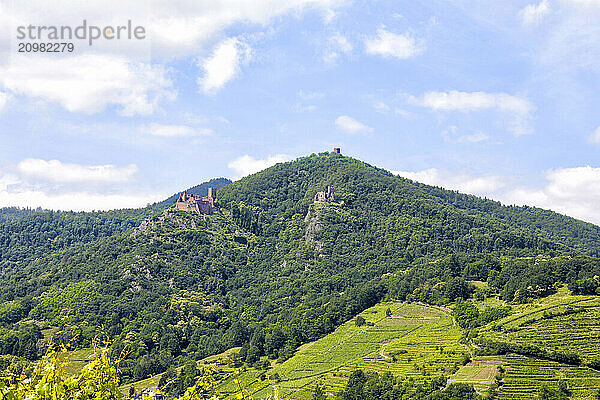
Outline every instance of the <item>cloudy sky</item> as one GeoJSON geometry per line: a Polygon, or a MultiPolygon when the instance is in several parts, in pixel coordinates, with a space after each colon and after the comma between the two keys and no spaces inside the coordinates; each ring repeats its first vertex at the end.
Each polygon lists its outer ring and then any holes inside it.
{"type": "Polygon", "coordinates": [[[15,205],[63,209],[100,209],[141,206],[213,177],[224,176],[236,179],[281,161],[340,146],[345,153],[418,181],[497,199],[506,203],[536,205],[600,224],[600,6],[600,0],[478,1],[238,0],[190,0],[26,1],[0,0],[0,206],[15,205]],[[99,40],[91,46],[76,40],[73,54],[18,54],[17,26],[79,26],[83,19],[96,26],[141,25],[147,32],[145,40],[99,40]]]}

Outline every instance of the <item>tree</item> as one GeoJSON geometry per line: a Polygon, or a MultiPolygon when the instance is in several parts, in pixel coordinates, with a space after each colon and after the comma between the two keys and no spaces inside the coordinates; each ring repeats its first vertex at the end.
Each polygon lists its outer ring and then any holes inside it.
{"type": "Polygon", "coordinates": [[[364,325],[365,325],[366,322],[364,318],[363,317],[359,315],[358,317],[357,315],[355,322],[356,326],[360,327],[364,325]]]}
{"type": "Polygon", "coordinates": [[[478,323],[479,311],[475,305],[470,301],[465,301],[458,304],[455,308],[453,314],[459,326],[465,329],[470,328],[476,327],[478,323]]]}
{"type": "Polygon", "coordinates": [[[463,278],[459,277],[455,277],[448,282],[446,286],[446,297],[452,301],[459,299],[468,299],[474,291],[474,286],[466,282],[463,278]]]}
{"type": "Polygon", "coordinates": [[[312,400],[326,400],[326,395],[318,383],[313,393],[312,400]]]}
{"type": "Polygon", "coordinates": [[[558,384],[558,388],[552,388],[549,384],[545,383],[541,386],[538,392],[538,400],[567,400],[571,397],[571,392],[568,388],[567,383],[561,379],[558,384]]]}
{"type": "Polygon", "coordinates": [[[364,390],[364,386],[367,380],[367,376],[365,374],[362,370],[356,370],[351,373],[347,384],[343,391],[339,393],[338,397],[344,400],[365,400],[364,390]]]}

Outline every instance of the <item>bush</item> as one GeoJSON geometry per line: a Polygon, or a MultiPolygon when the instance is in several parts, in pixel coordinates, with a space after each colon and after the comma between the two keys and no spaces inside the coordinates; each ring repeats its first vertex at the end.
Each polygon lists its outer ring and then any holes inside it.
{"type": "Polygon", "coordinates": [[[498,320],[507,316],[511,314],[512,307],[508,306],[501,306],[497,307],[487,307],[479,313],[478,321],[480,325],[485,325],[491,322],[498,320]]]}
{"type": "Polygon", "coordinates": [[[459,326],[464,329],[468,329],[473,328],[478,326],[479,311],[475,305],[470,301],[466,301],[458,304],[454,309],[453,314],[459,326]]]}

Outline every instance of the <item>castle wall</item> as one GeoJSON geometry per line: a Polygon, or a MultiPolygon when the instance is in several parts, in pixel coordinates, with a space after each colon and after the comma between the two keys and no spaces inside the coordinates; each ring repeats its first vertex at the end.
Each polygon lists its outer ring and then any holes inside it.
{"type": "Polygon", "coordinates": [[[176,203],[174,208],[177,210],[186,211],[194,211],[199,212],[203,214],[212,214],[215,208],[216,194],[216,190],[210,187],[208,192],[209,196],[205,197],[202,197],[196,194],[192,194],[188,195],[184,192],[181,193],[176,203]]]}

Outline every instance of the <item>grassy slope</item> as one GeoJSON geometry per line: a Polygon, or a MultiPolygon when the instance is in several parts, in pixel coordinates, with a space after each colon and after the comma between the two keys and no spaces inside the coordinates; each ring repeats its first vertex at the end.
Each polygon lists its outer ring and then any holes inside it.
{"type": "MultiPolygon", "coordinates": [[[[198,368],[201,369],[206,366],[215,364],[220,365],[226,365],[230,357],[241,349],[237,347],[229,349],[222,353],[210,356],[197,362],[198,368]]],[[[159,381],[163,374],[161,373],[133,383],[126,384],[121,387],[121,390],[124,394],[129,392],[130,387],[134,387],[136,393],[139,393],[145,389],[158,386],[159,381]]],[[[232,372],[232,370],[228,369],[222,372],[232,372]]],[[[183,367],[178,367],[177,370],[180,371],[183,367]]]]}
{"type": "MultiPolygon", "coordinates": [[[[342,388],[351,372],[359,368],[370,371],[383,372],[387,371],[413,377],[418,380],[431,376],[452,374],[466,353],[466,347],[458,343],[462,332],[452,322],[452,318],[444,311],[433,307],[416,304],[391,302],[379,304],[359,314],[367,320],[367,325],[357,327],[354,319],[342,325],[333,333],[319,340],[302,346],[293,357],[281,364],[277,365],[266,373],[269,378],[279,374],[280,381],[267,380],[262,383],[259,379],[262,370],[251,369],[237,376],[242,385],[257,399],[265,398],[277,388],[280,398],[291,399],[310,399],[311,393],[318,382],[330,394],[337,392],[342,388]],[[385,311],[390,308],[392,315],[388,318],[385,311]]],[[[220,389],[222,394],[231,396],[236,387],[233,377],[224,382],[220,389]]]]}
{"type": "Polygon", "coordinates": [[[497,329],[492,329],[494,323],[482,330],[481,335],[483,342],[487,339],[510,343],[534,345],[547,351],[556,351],[578,355],[585,364],[596,360],[600,361],[600,349],[598,345],[600,341],[600,296],[571,296],[567,294],[567,289],[563,287],[556,294],[532,303],[516,307],[514,314],[504,318],[496,323],[497,329]],[[569,309],[575,312],[569,314],[569,309]]]}
{"type": "MultiPolygon", "coordinates": [[[[412,377],[417,380],[440,375],[448,376],[450,382],[472,383],[479,392],[487,392],[501,366],[506,370],[497,395],[499,399],[535,399],[541,383],[553,385],[561,378],[566,381],[575,399],[592,399],[600,385],[600,372],[588,368],[513,354],[493,356],[476,356],[466,366],[459,366],[468,350],[461,340],[462,332],[445,309],[413,303],[383,302],[361,313],[368,324],[357,327],[354,319],[344,324],[324,338],[301,346],[293,357],[281,364],[273,362],[272,369],[267,371],[250,368],[236,375],[228,360],[240,348],[235,348],[199,361],[199,366],[217,363],[220,373],[230,376],[220,383],[219,391],[227,398],[232,398],[238,387],[235,378],[256,399],[263,399],[277,391],[281,399],[309,400],[316,384],[322,385],[330,398],[344,386],[348,376],[354,369],[382,372],[389,371],[396,375],[412,377]],[[264,373],[268,378],[261,382],[260,375],[264,373]],[[390,316],[385,316],[388,308],[392,311],[390,316]],[[272,379],[276,373],[279,377],[278,381],[272,379]]],[[[481,328],[481,336],[494,335],[495,339],[513,335],[520,339],[526,333],[532,333],[532,325],[543,333],[526,336],[526,340],[560,347],[562,343],[585,358],[586,354],[595,354],[600,320],[591,318],[587,313],[595,313],[600,302],[599,296],[572,296],[562,287],[556,294],[529,304],[513,305],[513,314],[497,322],[505,330],[516,329],[510,332],[491,330],[490,326],[481,328]],[[570,315],[573,329],[557,323],[553,318],[539,319],[546,313],[564,310],[568,305],[586,308],[583,312],[570,315]],[[585,323],[589,340],[585,341],[582,337],[586,331],[575,329],[585,323]]],[[[91,354],[88,348],[69,353],[70,369],[75,372],[91,354]]],[[[133,384],[137,391],[157,385],[160,374],[133,384]]],[[[501,303],[496,299],[486,299],[480,306],[497,305],[501,303]]],[[[130,385],[125,385],[122,390],[127,391],[130,385]]]]}
{"type": "MultiPolygon", "coordinates": [[[[250,369],[235,377],[257,399],[264,398],[276,389],[282,399],[311,399],[310,394],[318,382],[330,396],[342,388],[351,372],[358,368],[380,372],[389,371],[396,375],[409,376],[418,380],[437,375],[447,376],[450,382],[465,382],[473,384],[479,392],[487,392],[494,381],[501,365],[506,370],[497,397],[501,399],[534,399],[543,382],[554,386],[559,379],[565,379],[575,399],[592,399],[600,385],[600,372],[588,368],[513,354],[494,356],[476,356],[465,366],[457,367],[468,349],[460,341],[462,333],[445,310],[427,306],[394,302],[380,304],[361,313],[370,326],[357,327],[354,320],[348,322],[326,337],[301,347],[292,358],[266,372],[267,378],[279,374],[280,382],[269,379],[261,382],[259,376],[265,371],[250,369]],[[389,307],[393,314],[386,318],[385,310],[389,307]]],[[[596,355],[600,322],[596,315],[600,300],[599,296],[571,296],[563,286],[556,294],[529,304],[515,305],[513,314],[495,323],[509,329],[518,329],[512,335],[536,343],[546,343],[551,348],[565,346],[585,359],[596,355]],[[562,321],[565,317],[539,319],[546,313],[564,310],[568,305],[584,307],[584,312],[570,315],[570,327],[562,321]]],[[[220,385],[222,394],[231,395],[237,386],[233,376],[220,385]]],[[[481,329],[481,336],[494,335],[501,337],[504,333],[492,330],[490,325],[481,329]]],[[[480,306],[499,305],[498,299],[486,299],[480,306]]]]}
{"type": "Polygon", "coordinates": [[[498,356],[477,356],[468,364],[460,368],[457,373],[449,377],[449,382],[463,382],[473,384],[476,389],[481,392],[487,392],[498,371],[498,366],[502,366],[505,370],[501,385],[497,391],[496,398],[500,400],[533,400],[538,398],[537,394],[541,385],[545,383],[556,387],[558,380],[563,379],[573,394],[573,400],[589,400],[596,399],[595,395],[600,387],[600,372],[595,371],[588,368],[569,365],[547,360],[544,360],[513,354],[498,356]]]}
{"type": "MultiPolygon", "coordinates": [[[[600,296],[570,296],[565,286],[555,294],[528,304],[513,305],[513,314],[480,329],[480,340],[491,339],[502,342],[524,344],[533,344],[549,351],[555,350],[577,354],[585,362],[597,357],[600,338],[600,320],[598,316],[600,309],[600,296]],[[575,309],[581,308],[581,312],[568,315],[559,315],[568,307],[575,309]],[[557,316],[549,317],[552,313],[557,316]]],[[[535,399],[540,386],[544,383],[555,385],[559,379],[565,380],[572,391],[574,399],[593,399],[600,386],[600,372],[581,366],[572,365],[513,354],[497,356],[477,356],[449,379],[452,381],[473,383],[478,390],[485,391],[493,381],[498,365],[502,365],[506,371],[498,392],[498,399],[535,399]]],[[[500,305],[497,299],[486,299],[480,306],[500,305]]]]}

